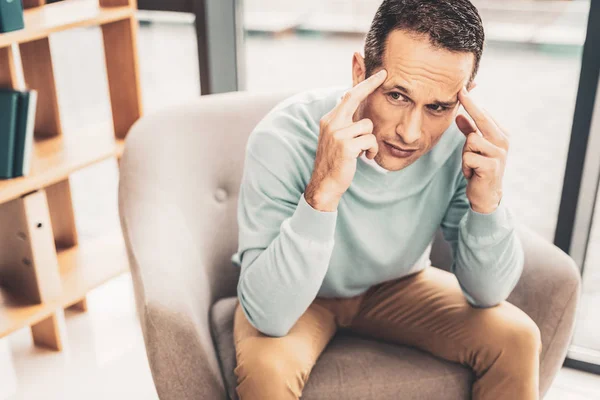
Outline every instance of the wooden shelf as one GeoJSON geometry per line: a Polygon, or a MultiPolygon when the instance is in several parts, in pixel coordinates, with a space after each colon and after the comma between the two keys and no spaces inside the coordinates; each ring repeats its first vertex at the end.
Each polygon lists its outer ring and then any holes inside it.
{"type": "Polygon", "coordinates": [[[47,37],[51,34],[73,28],[101,25],[129,18],[134,15],[135,9],[129,6],[109,7],[100,7],[97,0],[64,0],[64,1],[26,10],[24,11],[25,28],[18,31],[0,34],[0,48],[15,43],[23,43],[47,37]]]}
{"type": "Polygon", "coordinates": [[[103,237],[87,241],[68,249],[59,250],[58,257],[61,272],[62,290],[62,295],[56,300],[42,304],[32,305],[23,304],[19,299],[13,296],[5,289],[0,289],[0,338],[17,330],[40,322],[58,310],[79,302],[89,291],[128,270],[128,260],[121,232],[115,232],[103,237]]]}
{"type": "Polygon", "coordinates": [[[28,193],[48,186],[65,179],[73,172],[95,163],[111,157],[118,157],[122,152],[123,140],[113,138],[109,126],[99,126],[87,132],[68,132],[62,135],[48,138],[35,139],[31,170],[29,176],[6,180],[0,180],[0,204],[4,203],[28,193]]]}
{"type": "MultiPolygon", "coordinates": [[[[0,181],[0,235],[5,248],[0,264],[5,287],[0,287],[0,338],[24,327],[30,326],[34,344],[61,351],[64,339],[61,309],[73,306],[85,312],[87,292],[128,270],[128,263],[124,242],[120,231],[94,241],[78,238],[70,186],[70,174],[112,157],[120,160],[124,147],[124,139],[132,125],[141,117],[142,113],[137,47],[136,0],[67,0],[47,5],[45,0],[30,0],[25,3],[32,7],[24,11],[25,29],[0,35],[0,86],[16,89],[27,88],[39,92],[35,123],[35,140],[32,148],[30,173],[25,177],[0,181]],[[87,26],[99,26],[101,30],[112,117],[109,121],[67,130],[62,122],[53,67],[50,37],[54,33],[87,26]]],[[[80,40],[75,33],[71,40],[80,40]]]]}
{"type": "Polygon", "coordinates": [[[125,144],[125,140],[123,139],[116,139],[116,151],[115,151],[117,159],[121,159],[124,149],[125,144]]]}

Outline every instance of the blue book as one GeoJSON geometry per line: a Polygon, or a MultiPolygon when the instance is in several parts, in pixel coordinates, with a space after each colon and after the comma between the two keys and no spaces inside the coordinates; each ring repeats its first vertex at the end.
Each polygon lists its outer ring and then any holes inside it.
{"type": "Polygon", "coordinates": [[[13,177],[14,149],[15,138],[17,126],[18,106],[19,96],[15,91],[7,90],[2,90],[0,93],[0,179],[8,179],[13,177]]]}
{"type": "Polygon", "coordinates": [[[12,31],[19,30],[24,28],[24,23],[23,8],[21,0],[0,0],[0,33],[10,32],[12,31]]]}
{"type": "Polygon", "coordinates": [[[28,175],[30,169],[31,159],[31,155],[33,151],[34,130],[35,122],[37,99],[37,91],[33,90],[17,92],[19,97],[17,124],[15,136],[14,151],[13,176],[16,177],[28,175]]]}

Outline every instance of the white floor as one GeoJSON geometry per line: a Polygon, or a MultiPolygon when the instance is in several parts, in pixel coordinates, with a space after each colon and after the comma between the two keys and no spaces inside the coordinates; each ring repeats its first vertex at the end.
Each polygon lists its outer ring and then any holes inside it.
{"type": "Polygon", "coordinates": [[[89,311],[85,313],[66,311],[66,347],[61,353],[34,347],[28,330],[24,329],[0,341],[0,399],[111,399],[157,399],[146,358],[141,332],[134,307],[130,276],[126,275],[112,281],[88,295],[89,311]]]}
{"type": "MultiPolygon", "coordinates": [[[[89,294],[89,309],[88,313],[66,312],[66,350],[59,353],[33,348],[27,328],[0,340],[0,399],[152,399],[157,397],[153,387],[132,299],[131,281],[124,275],[89,294]]],[[[506,177],[509,190],[520,195],[514,207],[520,218],[550,241],[553,235],[579,72],[579,54],[547,52],[542,49],[521,49],[490,47],[486,51],[480,77],[480,86],[488,108],[515,133],[514,155],[506,177]]],[[[248,90],[299,89],[349,83],[351,53],[361,48],[361,39],[338,37],[325,39],[317,34],[277,38],[251,36],[246,43],[248,90]]],[[[199,91],[194,30],[192,26],[155,25],[141,28],[139,38],[140,62],[145,108],[148,112],[195,97],[199,91]]],[[[89,29],[54,36],[52,43],[63,119],[67,130],[104,120],[109,110],[108,103],[100,101],[108,93],[102,71],[101,35],[97,30],[89,29]],[[79,41],[67,35],[78,35],[79,41]]],[[[116,201],[117,170],[114,161],[109,161],[89,168],[71,177],[80,237],[89,237],[117,226],[116,201]]],[[[586,282],[581,318],[585,328],[575,334],[580,345],[599,346],[600,325],[592,299],[600,290],[600,250],[590,253],[589,278],[586,282]]],[[[600,376],[563,368],[546,399],[600,400],[600,376]]]]}

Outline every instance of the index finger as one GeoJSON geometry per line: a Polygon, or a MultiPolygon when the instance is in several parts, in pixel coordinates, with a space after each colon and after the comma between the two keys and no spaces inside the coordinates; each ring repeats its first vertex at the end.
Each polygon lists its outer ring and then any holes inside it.
{"type": "Polygon", "coordinates": [[[360,104],[384,82],[387,76],[387,71],[384,69],[364,80],[349,90],[344,96],[342,108],[348,111],[352,116],[358,108],[360,104]]]}
{"type": "Polygon", "coordinates": [[[464,108],[473,119],[478,128],[485,137],[495,142],[501,140],[504,136],[500,129],[486,113],[481,107],[479,107],[464,87],[463,87],[459,93],[459,100],[464,108]]]}

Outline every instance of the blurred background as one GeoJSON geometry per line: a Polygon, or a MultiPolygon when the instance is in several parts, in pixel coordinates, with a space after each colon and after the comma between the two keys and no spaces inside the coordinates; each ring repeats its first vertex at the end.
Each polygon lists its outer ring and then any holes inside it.
{"type": "MultiPolygon", "coordinates": [[[[487,39],[476,88],[478,100],[511,132],[511,151],[505,178],[507,200],[520,220],[550,241],[575,246],[583,275],[583,294],[569,357],[571,365],[580,369],[563,368],[547,399],[600,399],[600,258],[600,215],[587,206],[597,200],[598,176],[583,180],[576,188],[587,191],[583,224],[570,217],[568,203],[579,198],[562,190],[566,178],[577,173],[566,169],[580,84],[582,59],[591,0],[473,0],[483,18],[487,39]],[[567,227],[565,236],[557,232],[557,226],[567,227]],[[576,238],[574,233],[583,230],[584,235],[576,238]]],[[[192,2],[138,0],[138,51],[145,114],[178,104],[204,93],[234,90],[265,91],[298,91],[317,87],[351,85],[351,59],[354,51],[362,51],[363,39],[380,0],[224,0],[197,18],[192,2]],[[232,44],[226,52],[222,43],[232,44]]],[[[129,276],[120,276],[88,295],[89,313],[67,313],[68,346],[59,354],[34,347],[26,329],[0,340],[0,399],[65,398],[155,398],[135,311],[129,276]],[[80,385],[68,384],[75,379],[80,385]]],[[[103,59],[102,35],[99,28],[82,28],[53,34],[51,43],[64,129],[104,123],[110,115],[103,59]]],[[[105,161],[73,174],[71,180],[80,239],[118,229],[116,195],[118,172],[115,160],[105,161]]],[[[207,149],[197,149],[200,157],[207,149]]]]}

